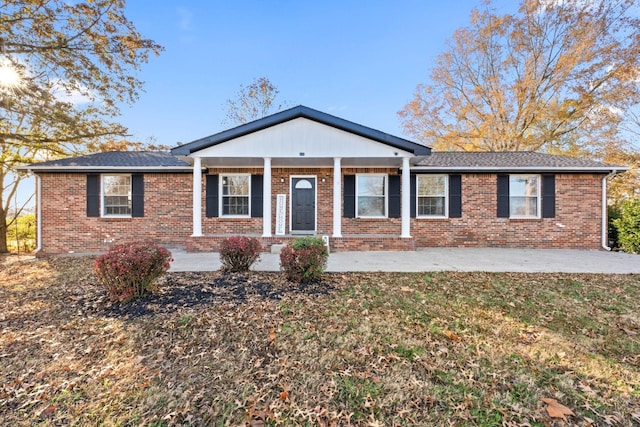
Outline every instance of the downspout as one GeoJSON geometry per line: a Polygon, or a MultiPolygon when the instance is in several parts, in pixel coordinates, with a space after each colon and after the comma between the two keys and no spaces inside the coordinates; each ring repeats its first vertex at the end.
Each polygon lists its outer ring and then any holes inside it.
{"type": "Polygon", "coordinates": [[[41,220],[42,216],[41,199],[41,180],[40,175],[34,174],[36,181],[36,247],[34,251],[37,254],[42,248],[42,236],[41,229],[42,231],[41,220]]]}
{"type": "Polygon", "coordinates": [[[617,170],[613,170],[602,179],[602,237],[601,244],[602,248],[608,251],[612,251],[612,248],[608,246],[608,222],[607,189],[607,180],[611,177],[617,174],[617,170]]]}

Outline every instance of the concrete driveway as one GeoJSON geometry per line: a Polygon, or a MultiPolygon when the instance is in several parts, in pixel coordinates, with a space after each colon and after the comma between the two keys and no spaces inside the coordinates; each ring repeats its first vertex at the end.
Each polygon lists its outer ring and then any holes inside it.
{"type": "MultiPolygon", "coordinates": [[[[617,252],[549,249],[463,248],[427,248],[413,251],[339,252],[329,254],[327,272],[348,272],[353,271],[374,272],[473,271],[498,272],[543,272],[627,274],[631,273],[640,274],[640,255],[636,255],[617,252]]],[[[218,253],[189,253],[174,251],[171,271],[216,271],[221,267],[218,253]]],[[[279,254],[263,253],[253,269],[257,271],[279,271],[279,254]]]]}

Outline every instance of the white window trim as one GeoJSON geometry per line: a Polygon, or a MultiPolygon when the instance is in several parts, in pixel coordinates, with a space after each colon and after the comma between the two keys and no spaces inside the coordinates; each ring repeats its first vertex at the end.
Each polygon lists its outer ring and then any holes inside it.
{"type": "MultiPolygon", "coordinates": [[[[219,174],[219,205],[219,218],[247,218],[251,217],[251,178],[251,174],[247,173],[227,173],[223,174],[219,174]],[[223,192],[224,180],[225,177],[234,177],[236,176],[246,176],[248,180],[248,214],[244,215],[234,215],[224,214],[224,206],[223,202],[224,198],[223,192]]],[[[231,196],[226,196],[227,197],[233,197],[231,196]]]]}
{"type": "Polygon", "coordinates": [[[369,219],[384,218],[388,218],[388,195],[389,191],[388,184],[388,174],[380,174],[372,173],[370,174],[356,174],[355,209],[356,218],[365,218],[369,219]],[[359,204],[358,183],[359,177],[384,177],[384,215],[363,216],[359,215],[359,204]]]}
{"type": "Polygon", "coordinates": [[[132,178],[132,174],[112,173],[114,174],[100,174],[100,217],[105,218],[131,218],[133,209],[132,178]],[[130,214],[106,214],[105,211],[106,207],[104,201],[105,196],[104,183],[104,177],[112,177],[114,176],[122,176],[129,177],[129,182],[130,186],[128,195],[131,203],[130,210],[130,214]]]}
{"type": "MultiPolygon", "coordinates": [[[[437,219],[449,218],[449,175],[443,174],[416,174],[416,218],[437,219]],[[444,215],[431,215],[419,214],[419,200],[421,196],[419,193],[419,184],[418,180],[422,177],[444,177],[445,182],[444,191],[444,215]]],[[[421,197],[438,197],[440,196],[427,196],[421,197]]]]}
{"type": "MultiPolygon", "coordinates": [[[[510,174],[509,177],[509,219],[541,219],[541,204],[542,200],[541,195],[541,183],[542,179],[540,174],[510,174]],[[514,177],[521,177],[519,178],[536,177],[537,182],[536,197],[537,202],[536,205],[536,215],[511,215],[511,205],[512,191],[511,178],[514,177]]],[[[527,197],[523,195],[521,196],[515,195],[512,197],[527,197]]]]}

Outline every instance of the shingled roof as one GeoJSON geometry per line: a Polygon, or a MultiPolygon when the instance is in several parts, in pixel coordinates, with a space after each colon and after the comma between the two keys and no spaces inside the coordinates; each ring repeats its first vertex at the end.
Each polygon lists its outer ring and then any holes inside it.
{"type": "Polygon", "coordinates": [[[192,171],[192,167],[188,163],[173,155],[167,152],[146,152],[142,151],[136,152],[112,151],[48,161],[25,166],[21,168],[36,172],[41,171],[79,171],[77,172],[122,170],[131,171],[161,171],[165,172],[174,171],[192,171]]]}
{"type": "Polygon", "coordinates": [[[425,157],[414,165],[416,169],[440,170],[446,171],[457,170],[471,170],[480,172],[501,171],[534,171],[557,170],[601,172],[624,171],[628,167],[612,165],[592,160],[575,158],[564,156],[533,152],[432,152],[431,155],[425,157]]]}

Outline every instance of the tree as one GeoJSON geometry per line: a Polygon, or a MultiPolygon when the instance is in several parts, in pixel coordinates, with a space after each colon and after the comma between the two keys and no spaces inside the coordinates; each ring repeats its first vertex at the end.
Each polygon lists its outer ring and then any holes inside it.
{"type": "Polygon", "coordinates": [[[147,62],[150,54],[159,54],[163,48],[151,40],[144,39],[125,16],[123,0],[94,0],[90,2],[68,2],[64,0],[16,0],[3,2],[0,6],[0,80],[0,131],[0,253],[7,252],[6,239],[7,211],[22,176],[13,170],[16,165],[82,152],[98,150],[105,139],[126,135],[126,127],[106,120],[119,114],[118,103],[134,103],[144,83],[135,76],[141,64],[147,62]]]}
{"type": "Polygon", "coordinates": [[[280,91],[265,77],[261,77],[254,80],[250,85],[246,86],[241,85],[235,99],[231,99],[227,100],[227,112],[223,124],[228,125],[239,125],[261,118],[278,111],[282,110],[283,104],[275,105],[275,99],[280,91]]]}
{"type": "Polygon", "coordinates": [[[470,26],[457,30],[448,44],[448,50],[439,56],[432,71],[430,83],[419,85],[412,101],[399,112],[405,131],[417,139],[439,150],[506,151],[524,150],[603,158],[615,150],[629,150],[629,145],[620,132],[623,113],[640,103],[640,21],[635,0],[523,0],[517,14],[496,15],[488,0],[486,10],[472,12],[470,26]]]}

